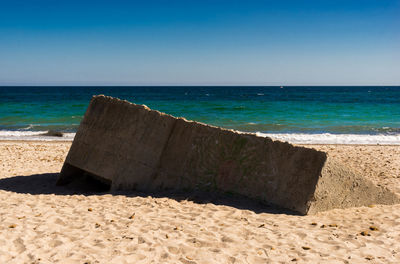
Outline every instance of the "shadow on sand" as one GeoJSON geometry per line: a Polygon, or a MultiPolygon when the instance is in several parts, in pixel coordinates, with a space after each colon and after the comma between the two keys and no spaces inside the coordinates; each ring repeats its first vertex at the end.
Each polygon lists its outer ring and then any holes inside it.
{"type": "Polygon", "coordinates": [[[156,198],[170,198],[179,201],[185,200],[192,201],[199,204],[212,203],[216,205],[225,205],[244,210],[250,210],[256,213],[285,214],[294,215],[300,215],[296,212],[265,204],[253,199],[238,195],[232,194],[198,191],[199,190],[189,191],[167,191],[149,192],[127,191],[108,191],[108,186],[105,186],[98,182],[88,178],[77,181],[65,186],[56,186],[56,182],[58,177],[58,173],[46,173],[42,174],[37,174],[26,176],[17,176],[0,179],[0,190],[35,195],[44,194],[67,195],[83,195],[87,196],[94,195],[103,195],[107,194],[116,195],[123,195],[129,197],[146,197],[150,196],[156,198]]]}

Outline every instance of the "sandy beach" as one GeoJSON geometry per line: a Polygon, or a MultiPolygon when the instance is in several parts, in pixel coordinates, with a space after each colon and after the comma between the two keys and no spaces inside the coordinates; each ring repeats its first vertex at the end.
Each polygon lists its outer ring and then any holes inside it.
{"type": "MultiPolygon", "coordinates": [[[[234,263],[400,263],[400,205],[385,206],[373,205],[366,207],[333,210],[310,216],[302,216],[287,214],[282,210],[267,207],[254,201],[233,197],[195,193],[187,194],[115,193],[94,193],[78,186],[62,187],[55,186],[56,178],[72,142],[51,142],[1,141],[0,146],[0,263],[234,263]]],[[[400,146],[352,145],[308,145],[338,158],[378,185],[384,186],[400,194],[400,146]]]]}

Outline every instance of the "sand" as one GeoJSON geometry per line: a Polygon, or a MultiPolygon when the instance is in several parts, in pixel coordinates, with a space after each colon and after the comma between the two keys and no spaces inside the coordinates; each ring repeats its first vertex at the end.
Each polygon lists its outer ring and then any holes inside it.
{"type": "MultiPolygon", "coordinates": [[[[71,143],[67,142],[11,142],[2,141],[0,148],[0,263],[400,263],[400,205],[387,206],[373,205],[366,207],[333,210],[312,216],[300,216],[287,214],[283,211],[263,206],[254,201],[233,197],[195,193],[190,194],[92,193],[78,187],[55,187],[55,182],[71,143]]],[[[314,147],[342,160],[376,183],[400,193],[400,146],[365,146],[319,145],[314,147]]]]}

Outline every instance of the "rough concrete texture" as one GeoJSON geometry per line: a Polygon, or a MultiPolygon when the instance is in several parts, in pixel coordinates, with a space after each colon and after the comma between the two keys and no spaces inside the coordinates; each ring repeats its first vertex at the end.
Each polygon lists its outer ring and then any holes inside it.
{"type": "Polygon", "coordinates": [[[140,105],[101,95],[94,96],[80,125],[58,180],[58,184],[67,184],[87,174],[110,185],[112,189],[151,191],[163,189],[199,189],[211,191],[215,190],[240,194],[296,211],[302,214],[313,213],[330,209],[375,204],[391,204],[399,202],[399,197],[387,190],[374,185],[370,182],[354,173],[335,161],[328,159],[326,153],[307,148],[294,146],[288,143],[270,140],[271,139],[210,126],[161,113],[140,105]]]}

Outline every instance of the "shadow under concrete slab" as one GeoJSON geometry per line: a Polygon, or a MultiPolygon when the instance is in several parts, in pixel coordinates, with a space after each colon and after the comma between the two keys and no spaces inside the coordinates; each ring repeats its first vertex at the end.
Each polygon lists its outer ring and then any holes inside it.
{"type": "Polygon", "coordinates": [[[75,181],[70,184],[62,186],[56,186],[59,173],[44,173],[42,174],[35,174],[27,176],[17,176],[0,179],[0,190],[8,191],[18,193],[24,193],[34,195],[46,194],[65,195],[103,195],[107,194],[116,195],[123,195],[129,197],[146,197],[150,196],[156,198],[169,198],[177,201],[188,200],[199,204],[212,203],[216,205],[224,205],[243,210],[250,210],[256,213],[285,214],[298,215],[298,213],[271,205],[264,204],[259,201],[235,194],[231,194],[215,192],[207,192],[199,190],[185,191],[165,191],[149,192],[127,191],[109,191],[109,187],[88,177],[75,181]]]}

